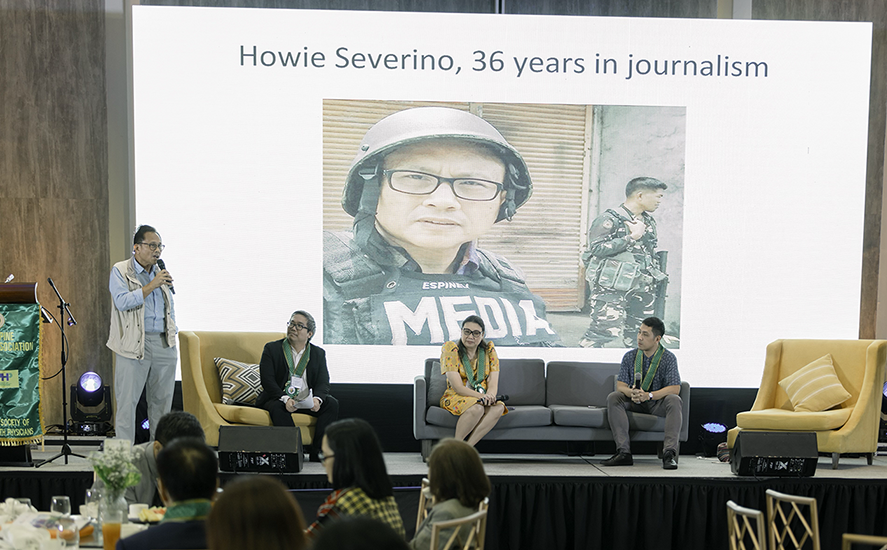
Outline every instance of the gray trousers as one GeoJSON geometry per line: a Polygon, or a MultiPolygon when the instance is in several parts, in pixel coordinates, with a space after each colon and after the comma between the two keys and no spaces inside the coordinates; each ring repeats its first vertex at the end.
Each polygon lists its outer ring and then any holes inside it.
{"type": "Polygon", "coordinates": [[[175,387],[175,375],[177,360],[177,347],[165,347],[165,337],[159,334],[146,334],[144,355],[142,360],[131,359],[115,354],[114,390],[116,401],[115,426],[116,437],[134,442],[135,434],[135,410],[143,389],[147,386],[148,417],[152,441],[159,418],[170,411],[175,387]]]}
{"type": "Polygon", "coordinates": [[[677,395],[671,394],[662,399],[637,404],[618,390],[609,394],[607,406],[609,423],[618,451],[630,453],[629,425],[627,411],[651,414],[661,417],[665,417],[665,430],[663,451],[672,450],[678,454],[678,439],[682,424],[682,399],[677,395]]]}

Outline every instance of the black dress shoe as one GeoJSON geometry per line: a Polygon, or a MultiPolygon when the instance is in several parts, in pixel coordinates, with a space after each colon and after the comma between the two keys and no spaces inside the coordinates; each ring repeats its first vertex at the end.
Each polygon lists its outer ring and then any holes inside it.
{"type": "Polygon", "coordinates": [[[622,466],[633,465],[633,459],[631,453],[619,451],[614,455],[612,457],[601,462],[601,466],[622,466]]]}
{"type": "Polygon", "coordinates": [[[664,452],[662,460],[663,469],[668,470],[677,470],[678,466],[675,453],[673,450],[668,450],[664,452]]]}

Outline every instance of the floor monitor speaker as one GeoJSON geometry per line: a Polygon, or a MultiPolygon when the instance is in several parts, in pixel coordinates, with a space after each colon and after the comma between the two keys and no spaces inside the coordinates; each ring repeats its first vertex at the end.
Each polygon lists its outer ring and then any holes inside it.
{"type": "Polygon", "coordinates": [[[766,432],[740,431],[731,453],[731,468],[734,474],[745,476],[755,476],[759,477],[774,476],[810,477],[815,473],[818,457],[816,434],[812,432],[766,432]]]}
{"type": "Polygon", "coordinates": [[[234,472],[255,472],[296,473],[301,471],[303,466],[303,454],[300,428],[290,427],[253,426],[221,426],[219,432],[219,456],[220,470],[234,472]]]}

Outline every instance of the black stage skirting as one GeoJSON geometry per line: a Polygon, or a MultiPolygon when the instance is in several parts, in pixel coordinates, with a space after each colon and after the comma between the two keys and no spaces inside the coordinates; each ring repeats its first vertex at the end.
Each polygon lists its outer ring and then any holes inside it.
{"type": "MultiPolygon", "coordinates": [[[[765,510],[765,491],[769,488],[788,493],[816,497],[818,504],[822,549],[839,548],[844,531],[887,536],[887,479],[786,478],[697,478],[563,477],[493,476],[486,546],[490,550],[521,549],[598,549],[617,550],[640,549],[727,549],[726,501],[731,499],[744,506],[765,510]]],[[[68,494],[76,508],[81,503],[86,489],[93,482],[90,472],[63,472],[55,473],[27,470],[11,474],[5,471],[0,481],[0,496],[29,496],[38,508],[47,509],[52,495],[68,494]]],[[[278,475],[294,492],[308,522],[330,490],[324,475],[278,475]]],[[[394,476],[395,493],[409,535],[414,531],[420,476],[394,476]]],[[[233,476],[223,473],[223,483],[233,476]]]]}
{"type": "MultiPolygon", "coordinates": [[[[39,510],[50,510],[51,496],[60,495],[68,495],[71,500],[73,511],[79,510],[79,506],[83,504],[86,490],[93,485],[93,471],[61,471],[41,470],[37,468],[29,468],[21,471],[5,470],[0,473],[0,499],[23,497],[30,498],[33,505],[39,510]]],[[[59,458],[58,463],[63,464],[65,459],[59,458]]]]}
{"type": "Polygon", "coordinates": [[[580,478],[543,480],[520,478],[499,478],[494,480],[487,539],[492,548],[608,549],[613,550],[644,549],[727,549],[726,502],[731,499],[743,506],[766,510],[765,491],[769,489],[817,498],[822,548],[840,548],[842,532],[851,532],[884,535],[887,530],[887,480],[793,479],[704,479],[580,478]],[[879,531],[871,533],[872,525],[879,531]]]}

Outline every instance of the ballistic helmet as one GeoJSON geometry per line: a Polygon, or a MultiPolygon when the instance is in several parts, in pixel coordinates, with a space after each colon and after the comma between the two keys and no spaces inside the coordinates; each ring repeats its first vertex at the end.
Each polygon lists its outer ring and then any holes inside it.
{"type": "Polygon", "coordinates": [[[345,211],[356,218],[359,211],[366,215],[375,215],[382,175],[382,162],[387,155],[402,146],[437,139],[452,139],[483,144],[501,159],[505,166],[504,188],[506,196],[496,220],[511,219],[517,209],[528,200],[532,192],[532,184],[527,166],[521,156],[490,123],[475,115],[461,110],[439,107],[420,107],[405,110],[389,115],[370,128],[362,139],[360,148],[350,167],[343,192],[342,205],[345,211]]]}

